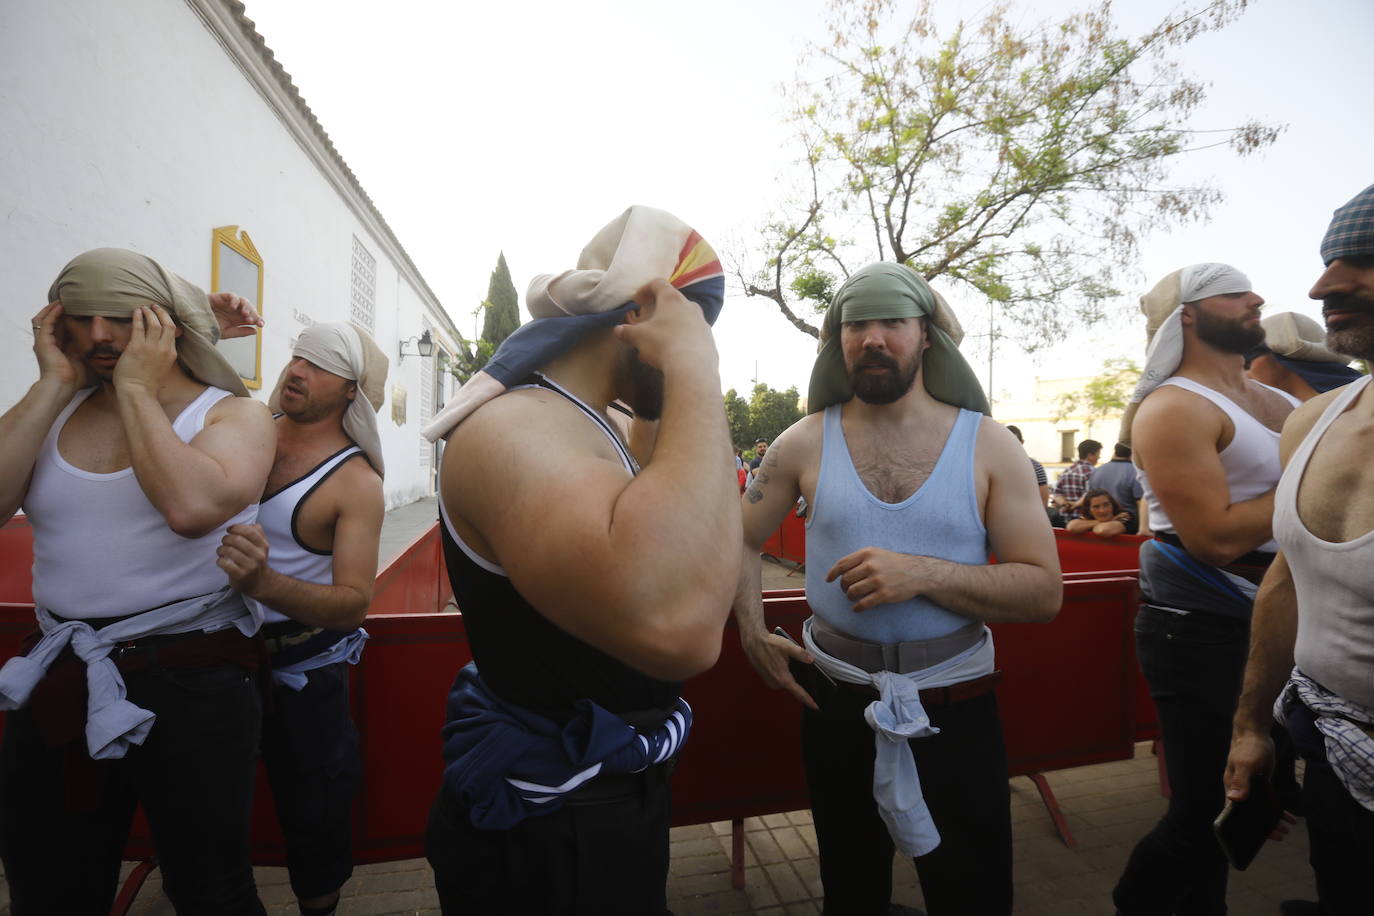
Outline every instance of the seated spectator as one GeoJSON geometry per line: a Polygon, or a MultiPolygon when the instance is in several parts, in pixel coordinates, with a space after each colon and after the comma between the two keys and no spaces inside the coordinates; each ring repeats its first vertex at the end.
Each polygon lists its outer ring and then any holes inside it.
{"type": "Polygon", "coordinates": [[[1139,534],[1143,488],[1132,459],[1130,446],[1117,442],[1112,460],[1093,469],[1088,481],[1089,490],[1106,489],[1129,516],[1126,526],[1126,534],[1139,534]]]}
{"type": "Polygon", "coordinates": [[[1100,457],[1102,446],[1100,442],[1092,439],[1087,439],[1080,442],[1077,447],[1078,460],[1073,463],[1061,473],[1052,492],[1053,505],[1061,510],[1075,508],[1089,488],[1088,481],[1100,457]]]}
{"type": "Polygon", "coordinates": [[[1091,533],[1104,538],[1126,533],[1126,523],[1130,518],[1129,513],[1125,512],[1112,494],[1104,489],[1099,488],[1089,491],[1084,497],[1079,510],[1081,517],[1069,520],[1065,529],[1071,533],[1091,533]]]}

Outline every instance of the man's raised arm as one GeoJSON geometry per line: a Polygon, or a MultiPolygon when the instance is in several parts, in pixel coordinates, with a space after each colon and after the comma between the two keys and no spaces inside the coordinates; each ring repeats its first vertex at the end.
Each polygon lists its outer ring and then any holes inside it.
{"type": "Polygon", "coordinates": [[[737,488],[719,382],[716,351],[701,310],[661,280],[641,290],[643,309],[617,331],[623,342],[636,347],[642,361],[664,373],[664,405],[652,459],[638,476],[629,477],[622,466],[593,454],[601,433],[582,421],[559,431],[588,447],[566,451],[549,449],[549,407],[532,398],[505,397],[469,418],[455,435],[483,445],[466,452],[464,462],[445,461],[445,487],[460,486],[465,494],[463,515],[486,539],[520,593],[542,614],[571,634],[651,676],[667,680],[685,679],[714,665],[738,574],[740,527],[737,488]]]}
{"type": "Polygon", "coordinates": [[[45,307],[31,319],[34,338],[33,349],[39,365],[39,377],[17,404],[0,417],[0,525],[12,517],[23,503],[42,442],[61,411],[81,387],[87,373],[81,362],[67,354],[58,337],[62,305],[54,301],[45,307]]]}
{"type": "Polygon", "coordinates": [[[132,466],[145,495],[166,519],[171,530],[185,537],[203,536],[260,498],[275,453],[275,431],[266,406],[246,398],[226,398],[210,410],[204,429],[188,444],[180,441],[157,398],[159,383],[176,364],[175,326],[170,315],[158,305],[134,312],[130,340],[116,366],[114,377],[119,412],[129,446],[132,466]]]}

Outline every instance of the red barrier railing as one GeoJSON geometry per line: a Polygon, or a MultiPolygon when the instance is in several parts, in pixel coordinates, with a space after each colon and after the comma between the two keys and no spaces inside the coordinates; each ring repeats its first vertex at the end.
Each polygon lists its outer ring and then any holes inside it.
{"type": "MultiPolygon", "coordinates": [[[[438,738],[446,693],[457,670],[471,658],[460,613],[434,613],[450,600],[436,525],[418,538],[379,575],[367,627],[373,638],[353,674],[353,713],[362,737],[364,785],[355,804],[355,857],[360,863],[421,856],[426,816],[442,772],[438,738]],[[406,604],[432,613],[405,613],[406,604]]],[[[1003,681],[997,690],[1012,773],[1034,779],[1067,843],[1073,843],[1041,772],[1131,756],[1142,718],[1131,626],[1137,602],[1134,562],[1126,562],[1125,542],[1107,548],[1075,536],[1060,536],[1060,555],[1103,557],[1117,573],[1071,571],[1065,576],[1063,608],[1052,624],[997,624],[993,629],[1003,681]]],[[[726,629],[720,660],[711,671],[688,682],[683,692],[696,713],[696,725],[674,776],[674,824],[745,818],[808,807],[799,751],[800,708],[785,692],[765,690],[742,652],[733,622],[726,629]]],[[[253,825],[253,858],[263,864],[280,864],[285,856],[266,784],[260,773],[253,825]]],[[[766,626],[783,626],[796,636],[809,612],[801,588],[764,594],[766,626]]],[[[0,605],[0,660],[10,657],[33,626],[32,605],[27,600],[0,605]]],[[[28,535],[26,524],[0,555],[1,581],[13,596],[20,576],[27,578],[29,561],[22,559],[28,535]]],[[[141,817],[127,851],[138,859],[152,854],[141,817]]]]}

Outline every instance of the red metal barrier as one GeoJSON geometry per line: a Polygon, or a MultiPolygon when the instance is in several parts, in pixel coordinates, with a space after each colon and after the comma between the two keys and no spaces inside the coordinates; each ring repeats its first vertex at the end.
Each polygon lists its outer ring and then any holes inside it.
{"type": "Polygon", "coordinates": [[[795,512],[789,512],[780,526],[763,545],[761,553],[778,559],[800,564],[805,564],[805,551],[806,536],[805,519],[798,517],[795,512]]]}
{"type": "Polygon", "coordinates": [[[10,603],[27,604],[33,601],[31,586],[31,571],[33,562],[32,533],[27,518],[22,515],[16,515],[0,527],[0,603],[10,603]]]}
{"type": "MultiPolygon", "coordinates": [[[[379,576],[368,628],[373,637],[353,675],[353,712],[362,736],[364,785],[355,805],[355,856],[359,863],[420,856],[426,815],[442,774],[438,736],[446,693],[456,671],[471,658],[460,614],[403,613],[414,608],[437,609],[449,598],[436,526],[420,537],[379,576]]],[[[1052,624],[994,626],[1002,682],[998,689],[1012,775],[1031,775],[1045,793],[1042,771],[1128,757],[1140,732],[1131,622],[1137,601],[1134,576],[1071,571],[1066,575],[1063,610],[1052,624]]],[[[743,654],[732,622],[717,667],[688,683],[683,692],[696,711],[696,726],[674,777],[674,824],[731,819],[808,807],[799,751],[799,707],[786,693],[764,689],[743,654]]],[[[253,823],[254,859],[263,864],[281,864],[284,850],[261,773],[253,823]]],[[[809,612],[801,589],[764,594],[767,626],[784,626],[796,636],[809,612]]],[[[32,605],[24,601],[0,605],[0,660],[11,656],[33,626],[32,605]]],[[[18,565],[26,581],[27,524],[0,545],[0,570],[13,593],[18,565]]],[[[1108,568],[1134,571],[1134,563],[1123,562],[1125,542],[1103,554],[1093,542],[1061,535],[1060,554],[1104,557],[1108,568]]],[[[141,820],[127,851],[138,859],[152,853],[141,820]]],[[[801,519],[781,533],[785,546],[788,529],[805,535],[801,519]]],[[[1063,828],[1052,795],[1045,800],[1063,828]]]]}
{"type": "Polygon", "coordinates": [[[416,538],[378,574],[368,615],[407,614],[441,612],[453,597],[445,566],[439,529],[436,521],[427,531],[416,538]]]}
{"type": "Polygon", "coordinates": [[[1087,572],[1099,574],[1104,570],[1130,570],[1138,573],[1139,565],[1138,554],[1140,545],[1146,538],[1136,535],[1121,534],[1106,539],[1090,533],[1072,534],[1063,529],[1054,529],[1062,572],[1066,574],[1087,572]]]}

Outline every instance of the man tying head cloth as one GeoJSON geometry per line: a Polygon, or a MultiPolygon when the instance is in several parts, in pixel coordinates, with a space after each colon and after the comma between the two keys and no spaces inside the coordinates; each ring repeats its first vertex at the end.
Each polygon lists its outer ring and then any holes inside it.
{"type": "Polygon", "coordinates": [[[827,915],[889,913],[893,847],[914,858],[931,916],[1006,914],[1012,909],[1012,853],[1006,758],[993,690],[997,679],[989,622],[1048,621],[1058,612],[1062,593],[1056,548],[1032,470],[1017,439],[990,418],[984,393],[956,347],[962,334],[950,310],[917,273],[901,264],[882,262],[861,269],[842,284],[826,314],[808,401],[811,413],[777,437],[743,499],[744,558],[735,606],[744,650],[767,684],[790,691],[803,704],[802,745],[818,841],[827,915]],[[800,495],[808,501],[806,597],[815,615],[804,625],[805,650],[764,630],[759,550],[800,495]]]}
{"type": "Polygon", "coordinates": [[[32,324],[40,378],[0,420],[0,517],[8,519],[22,504],[34,534],[33,590],[41,639],[0,671],[0,708],[10,709],[0,759],[0,851],[15,913],[104,913],[113,901],[123,845],[137,804],[147,812],[168,896],[180,912],[262,913],[246,851],[261,706],[256,678],[261,614],[233,590],[216,564],[215,550],[229,525],[252,522],[273,455],[274,433],[267,408],[251,400],[234,370],[213,348],[220,332],[206,294],[142,254],[97,248],[64,266],[32,324]]]}
{"type": "Polygon", "coordinates": [[[1244,376],[1244,354],[1265,339],[1259,313],[1263,301],[1244,274],[1226,264],[1202,263],[1171,273],[1140,299],[1152,339],[1142,377],[1123,420],[1120,441],[1132,446],[1155,538],[1140,545],[1140,583],[1143,600],[1135,625],[1138,656],[1159,716],[1171,793],[1165,818],[1136,845],[1112,896],[1121,914],[1224,913],[1228,864],[1211,828],[1224,803],[1221,780],[1245,658],[1251,610],[1257,584],[1273,558],[1272,523],[1274,488],[1279,478],[1279,430],[1297,400],[1244,376]]]}
{"type": "Polygon", "coordinates": [[[583,251],[576,270],[535,279],[525,300],[536,320],[507,338],[485,371],[464,387],[427,433],[448,438],[440,472],[445,558],[474,656],[450,691],[444,736],[445,780],[431,812],[427,847],[444,913],[664,914],[669,812],[668,768],[690,727],[691,710],[679,696],[681,681],[714,665],[738,569],[738,495],[711,331],[724,292],[720,263],[701,236],[664,211],[634,206],[598,233],[583,251]],[[630,404],[640,420],[660,420],[657,438],[642,468],[606,417],[616,398],[630,404]]]}
{"type": "Polygon", "coordinates": [[[263,722],[262,753],[286,844],[291,884],[303,914],[333,913],[341,888],[352,872],[351,800],[358,787],[360,767],[357,732],[349,713],[347,665],[359,661],[367,635],[361,628],[373,594],[384,508],[381,447],[375,417],[384,396],[388,361],[369,334],[348,323],[315,324],[300,333],[268,403],[277,416],[277,450],[256,523],[230,526],[219,550],[219,563],[233,586],[262,607],[274,684],[271,707],[263,722]]]}

